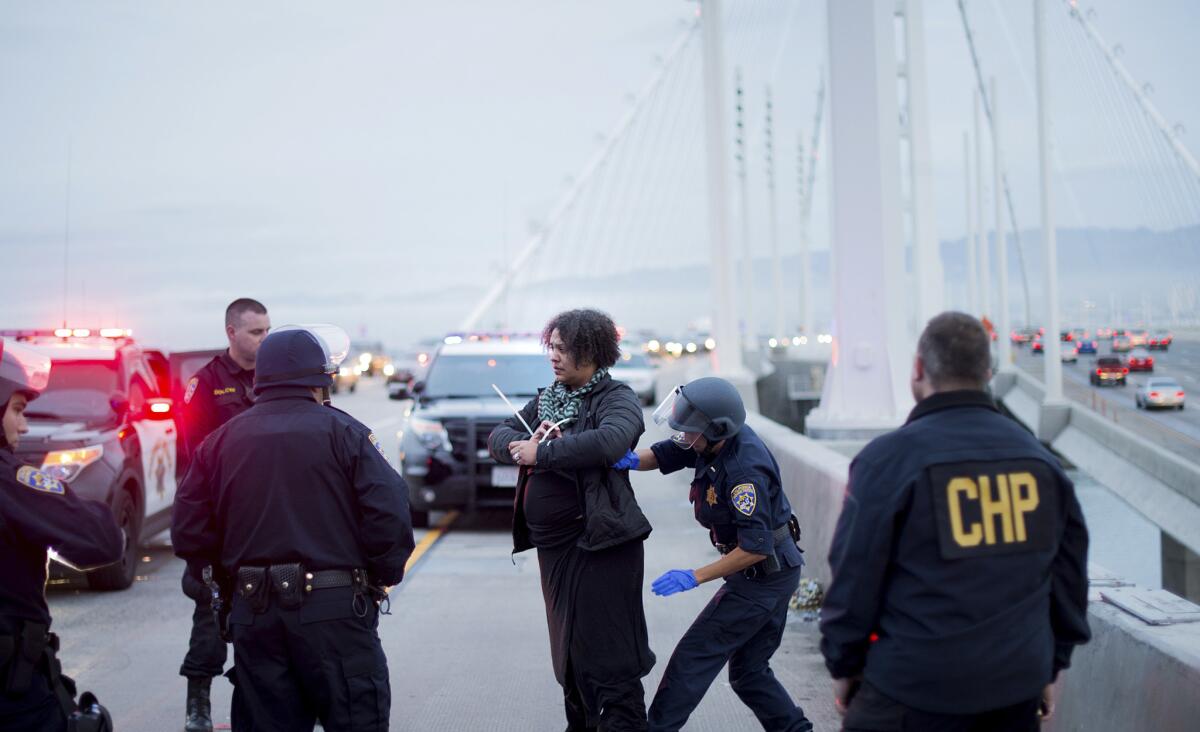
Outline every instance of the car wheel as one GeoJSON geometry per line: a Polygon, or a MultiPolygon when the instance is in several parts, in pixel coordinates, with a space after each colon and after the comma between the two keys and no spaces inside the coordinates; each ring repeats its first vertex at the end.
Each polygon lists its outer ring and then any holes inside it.
{"type": "Polygon", "coordinates": [[[1140,398],[1135,398],[1135,404],[1136,408],[1141,409],[1144,407],[1140,398]]]}
{"type": "Polygon", "coordinates": [[[122,532],[124,543],[124,551],[119,561],[88,573],[87,577],[89,586],[94,590],[107,591],[123,590],[132,585],[135,576],[138,560],[140,521],[137,515],[137,506],[128,490],[121,490],[113,507],[113,515],[122,532]]]}
{"type": "Polygon", "coordinates": [[[1178,407],[1178,410],[1183,411],[1185,407],[1185,405],[1184,404],[1180,404],[1178,407]]]}
{"type": "Polygon", "coordinates": [[[349,391],[352,395],[356,390],[357,384],[352,384],[349,388],[349,391]]]}
{"type": "Polygon", "coordinates": [[[413,528],[428,528],[429,524],[429,511],[410,509],[411,517],[411,521],[413,528]]]}

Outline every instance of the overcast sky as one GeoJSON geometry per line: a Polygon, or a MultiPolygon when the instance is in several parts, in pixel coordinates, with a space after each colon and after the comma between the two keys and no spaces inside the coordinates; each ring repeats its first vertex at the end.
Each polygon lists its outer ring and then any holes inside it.
{"type": "MultiPolygon", "coordinates": [[[[4,2],[0,23],[0,247],[6,284],[0,327],[54,325],[63,316],[64,232],[69,225],[68,310],[74,322],[130,325],[145,339],[174,348],[219,343],[221,308],[235,296],[250,295],[266,301],[275,322],[328,320],[394,342],[452,328],[536,221],[541,221],[623,112],[696,10],[684,0],[363,1],[347,4],[316,2],[4,2]]],[[[756,91],[773,82],[777,101],[779,179],[792,183],[796,138],[810,127],[824,40],[824,3],[795,0],[729,0],[728,55],[747,70],[748,107],[759,109],[756,91]]],[[[1059,215],[1061,225],[1166,226],[1163,215],[1131,201],[1113,181],[1128,172],[1098,103],[1089,105],[1086,80],[1064,40],[1052,50],[1060,160],[1083,206],[1059,215]]],[[[1165,118],[1200,135],[1200,95],[1195,94],[1200,4],[1183,0],[1097,0],[1095,20],[1138,80],[1151,82],[1165,118]]],[[[970,125],[973,77],[954,0],[925,0],[939,235],[950,239],[963,235],[962,134],[970,125]]],[[[1018,214],[1024,226],[1036,226],[1036,159],[1033,154],[1031,1],[968,0],[984,63],[1000,84],[1018,214]]],[[[814,224],[816,247],[825,246],[828,204],[819,178],[814,224]]],[[[761,125],[750,121],[751,161],[760,159],[761,125]]],[[[796,241],[795,215],[780,217],[786,247],[796,241]]]]}

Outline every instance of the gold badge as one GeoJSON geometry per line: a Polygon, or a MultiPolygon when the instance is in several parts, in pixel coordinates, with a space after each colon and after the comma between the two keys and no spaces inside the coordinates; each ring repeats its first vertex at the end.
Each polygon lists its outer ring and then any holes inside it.
{"type": "Polygon", "coordinates": [[[714,486],[710,485],[708,488],[706,496],[706,500],[707,504],[711,506],[715,506],[718,501],[714,486]]]}

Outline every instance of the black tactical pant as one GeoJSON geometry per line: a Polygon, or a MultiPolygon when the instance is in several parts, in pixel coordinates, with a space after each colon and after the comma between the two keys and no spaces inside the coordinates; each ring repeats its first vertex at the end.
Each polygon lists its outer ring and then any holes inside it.
{"type": "Polygon", "coordinates": [[[1039,699],[1033,699],[1007,707],[975,714],[945,714],[926,712],[909,707],[885,695],[868,682],[864,682],[857,693],[851,698],[842,732],[1038,732],[1040,725],[1038,717],[1039,699]]]}
{"type": "Polygon", "coordinates": [[[376,630],[378,615],[373,602],[358,605],[367,609],[366,617],[357,617],[350,588],[315,590],[296,611],[279,608],[273,596],[264,612],[255,615],[246,600],[235,595],[230,620],[234,650],[234,667],[229,675],[235,686],[232,705],[232,727],[234,731],[279,732],[312,728],[319,719],[327,732],[347,730],[379,732],[387,731],[390,708],[390,685],[386,659],[376,630]]]}
{"type": "MultiPolygon", "coordinates": [[[[33,675],[29,688],[18,696],[7,695],[0,687],[0,730],[20,730],[24,732],[67,732],[67,721],[60,703],[44,674],[36,671],[33,675]]],[[[5,675],[0,671],[0,680],[5,675]]]]}
{"type": "Polygon", "coordinates": [[[189,647],[180,669],[180,675],[187,677],[210,678],[222,675],[228,654],[227,645],[220,637],[211,604],[211,591],[188,572],[185,567],[182,583],[184,593],[195,601],[189,647]]]}

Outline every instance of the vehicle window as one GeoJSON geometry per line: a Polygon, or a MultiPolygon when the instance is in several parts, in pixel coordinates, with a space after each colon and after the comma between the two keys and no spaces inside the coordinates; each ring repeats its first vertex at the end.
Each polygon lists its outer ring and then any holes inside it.
{"type": "Polygon", "coordinates": [[[109,361],[53,361],[49,382],[45,391],[30,407],[26,414],[33,419],[40,418],[93,421],[111,418],[113,414],[110,399],[118,390],[117,362],[109,361]]]}
{"type": "Polygon", "coordinates": [[[149,387],[140,375],[135,375],[130,382],[128,398],[130,411],[135,415],[139,414],[144,410],[147,398],[153,394],[149,387]]]}
{"type": "Polygon", "coordinates": [[[510,399],[516,396],[529,397],[536,395],[539,388],[549,386],[553,380],[553,373],[545,355],[481,355],[440,355],[430,367],[424,396],[428,398],[446,398],[493,397],[492,384],[496,384],[510,399]]]}

